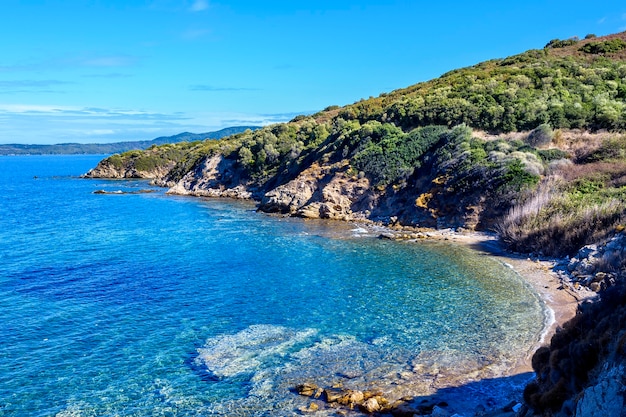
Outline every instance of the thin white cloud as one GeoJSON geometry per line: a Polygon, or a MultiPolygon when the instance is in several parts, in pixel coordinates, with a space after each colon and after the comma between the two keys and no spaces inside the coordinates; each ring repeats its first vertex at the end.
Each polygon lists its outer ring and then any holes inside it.
{"type": "Polygon", "coordinates": [[[117,55],[107,55],[85,54],[81,56],[65,57],[56,57],[51,59],[43,60],[32,59],[18,63],[10,64],[0,65],[0,72],[34,72],[47,71],[52,69],[57,70],[74,69],[77,67],[102,68],[125,67],[131,66],[135,64],[139,61],[139,57],[135,56],[121,54],[117,55]]]}
{"type": "Polygon", "coordinates": [[[605,17],[603,17],[596,22],[599,24],[603,24],[606,20],[607,18],[605,17]]]}
{"type": "Polygon", "coordinates": [[[73,83],[65,81],[57,80],[0,80],[0,89],[5,88],[47,88],[53,86],[59,85],[72,84],[73,83]]]}
{"type": "Polygon", "coordinates": [[[238,113],[184,113],[180,112],[163,113],[144,110],[92,107],[11,103],[0,103],[0,143],[49,144],[70,142],[85,143],[102,143],[133,140],[144,140],[181,133],[186,131],[200,133],[237,125],[265,125],[290,120],[294,114],[260,114],[238,113]]]}
{"type": "Polygon", "coordinates": [[[198,12],[206,10],[210,7],[208,1],[204,0],[194,0],[189,10],[193,12],[198,12]]]}
{"type": "Polygon", "coordinates": [[[46,105],[15,104],[4,104],[0,103],[0,113],[55,113],[77,109],[77,107],[68,106],[46,105]]]}
{"type": "Polygon", "coordinates": [[[128,78],[133,76],[129,74],[119,73],[104,73],[102,74],[87,74],[82,76],[82,77],[87,78],[106,78],[110,79],[123,78],[128,78]]]}

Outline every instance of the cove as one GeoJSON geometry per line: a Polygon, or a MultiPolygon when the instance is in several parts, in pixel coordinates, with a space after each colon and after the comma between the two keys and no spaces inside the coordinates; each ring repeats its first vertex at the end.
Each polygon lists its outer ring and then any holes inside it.
{"type": "Polygon", "coordinates": [[[322,386],[336,384],[393,391],[399,395],[427,390],[434,374],[453,383],[472,377],[496,376],[512,366],[540,338],[545,314],[536,295],[515,272],[499,261],[461,246],[443,242],[415,243],[384,241],[357,225],[273,217],[256,212],[254,206],[245,202],[166,196],[162,189],[148,194],[133,192],[153,188],[145,181],[78,180],[101,156],[57,156],[53,157],[0,157],[0,191],[5,197],[0,206],[0,336],[6,345],[0,354],[0,406],[7,415],[85,416],[98,415],[216,415],[294,415],[307,402],[290,391],[293,385],[312,379],[322,386]],[[130,192],[126,194],[93,194],[97,190],[130,192]]]}

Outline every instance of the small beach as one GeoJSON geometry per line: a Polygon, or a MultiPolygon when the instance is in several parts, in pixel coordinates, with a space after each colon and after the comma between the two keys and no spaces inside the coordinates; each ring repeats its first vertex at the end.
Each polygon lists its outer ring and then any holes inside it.
{"type": "MultiPolygon", "coordinates": [[[[524,352],[519,352],[517,362],[507,369],[498,368],[496,363],[491,369],[475,370],[457,378],[433,380],[432,390],[436,393],[429,399],[433,402],[443,402],[449,405],[449,410],[459,413],[464,416],[484,415],[497,416],[510,416],[515,414],[510,410],[502,411],[505,405],[523,402],[522,393],[527,382],[534,377],[532,366],[532,356],[539,347],[547,344],[558,329],[575,316],[579,302],[596,294],[586,290],[574,290],[553,271],[556,260],[542,259],[532,259],[527,256],[508,252],[494,235],[477,232],[456,232],[449,230],[418,231],[419,239],[407,239],[416,243],[432,241],[443,241],[467,247],[487,256],[495,258],[512,269],[530,286],[540,299],[545,308],[544,327],[539,339],[524,352]],[[498,369],[502,372],[496,375],[498,369]]],[[[396,236],[401,240],[411,236],[406,230],[414,232],[412,228],[383,228],[375,227],[374,230],[383,231],[385,238],[396,236]]],[[[416,388],[424,389],[424,385],[416,388]]]]}

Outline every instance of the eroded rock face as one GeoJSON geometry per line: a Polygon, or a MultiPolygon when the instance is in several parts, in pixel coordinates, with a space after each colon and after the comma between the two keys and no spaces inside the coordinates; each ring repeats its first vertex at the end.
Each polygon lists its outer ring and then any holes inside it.
{"type": "Polygon", "coordinates": [[[242,183],[238,172],[235,168],[235,161],[226,158],[219,154],[207,158],[193,170],[189,172],[179,181],[169,188],[168,194],[201,196],[208,197],[223,197],[243,199],[248,199],[252,198],[252,192],[242,183]]]}
{"type": "Polygon", "coordinates": [[[577,403],[576,408],[576,416],[581,417],[620,417],[624,408],[624,396],[626,392],[625,384],[626,380],[623,366],[619,365],[614,367],[607,367],[599,376],[595,384],[585,389],[577,403]]]}
{"type": "Polygon", "coordinates": [[[351,177],[344,172],[348,165],[321,167],[315,164],[305,170],[293,180],[287,183],[267,192],[264,196],[259,207],[262,211],[289,214],[307,218],[321,218],[326,219],[349,220],[366,217],[364,213],[358,212],[360,208],[367,205],[362,204],[369,190],[370,185],[368,179],[351,177]]]}
{"type": "Polygon", "coordinates": [[[595,292],[599,292],[608,288],[616,284],[623,276],[626,254],[626,235],[622,232],[603,242],[586,246],[580,249],[577,255],[566,261],[561,262],[555,269],[556,271],[567,275],[574,284],[575,287],[585,287],[595,292]]]}

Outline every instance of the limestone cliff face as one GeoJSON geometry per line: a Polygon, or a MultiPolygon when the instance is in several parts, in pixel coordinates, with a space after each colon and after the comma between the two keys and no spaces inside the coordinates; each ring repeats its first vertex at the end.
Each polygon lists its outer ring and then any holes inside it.
{"type": "Polygon", "coordinates": [[[606,363],[600,373],[592,384],[583,391],[579,397],[576,407],[575,415],[578,417],[622,417],[624,408],[624,398],[626,394],[626,374],[623,363],[616,363],[612,361],[606,363]]]}
{"type": "Polygon", "coordinates": [[[241,174],[235,167],[235,161],[226,158],[219,154],[209,157],[205,159],[192,170],[185,174],[182,179],[172,185],[167,192],[169,194],[186,195],[210,197],[224,197],[244,199],[251,199],[253,195],[246,185],[241,181],[241,174]]]}
{"type": "Polygon", "coordinates": [[[367,205],[363,204],[371,193],[369,181],[364,178],[355,178],[346,174],[347,165],[343,163],[322,167],[317,164],[314,164],[302,172],[294,179],[265,193],[258,208],[267,212],[278,212],[308,218],[319,218],[343,220],[364,219],[368,216],[363,210],[367,205]]]}

